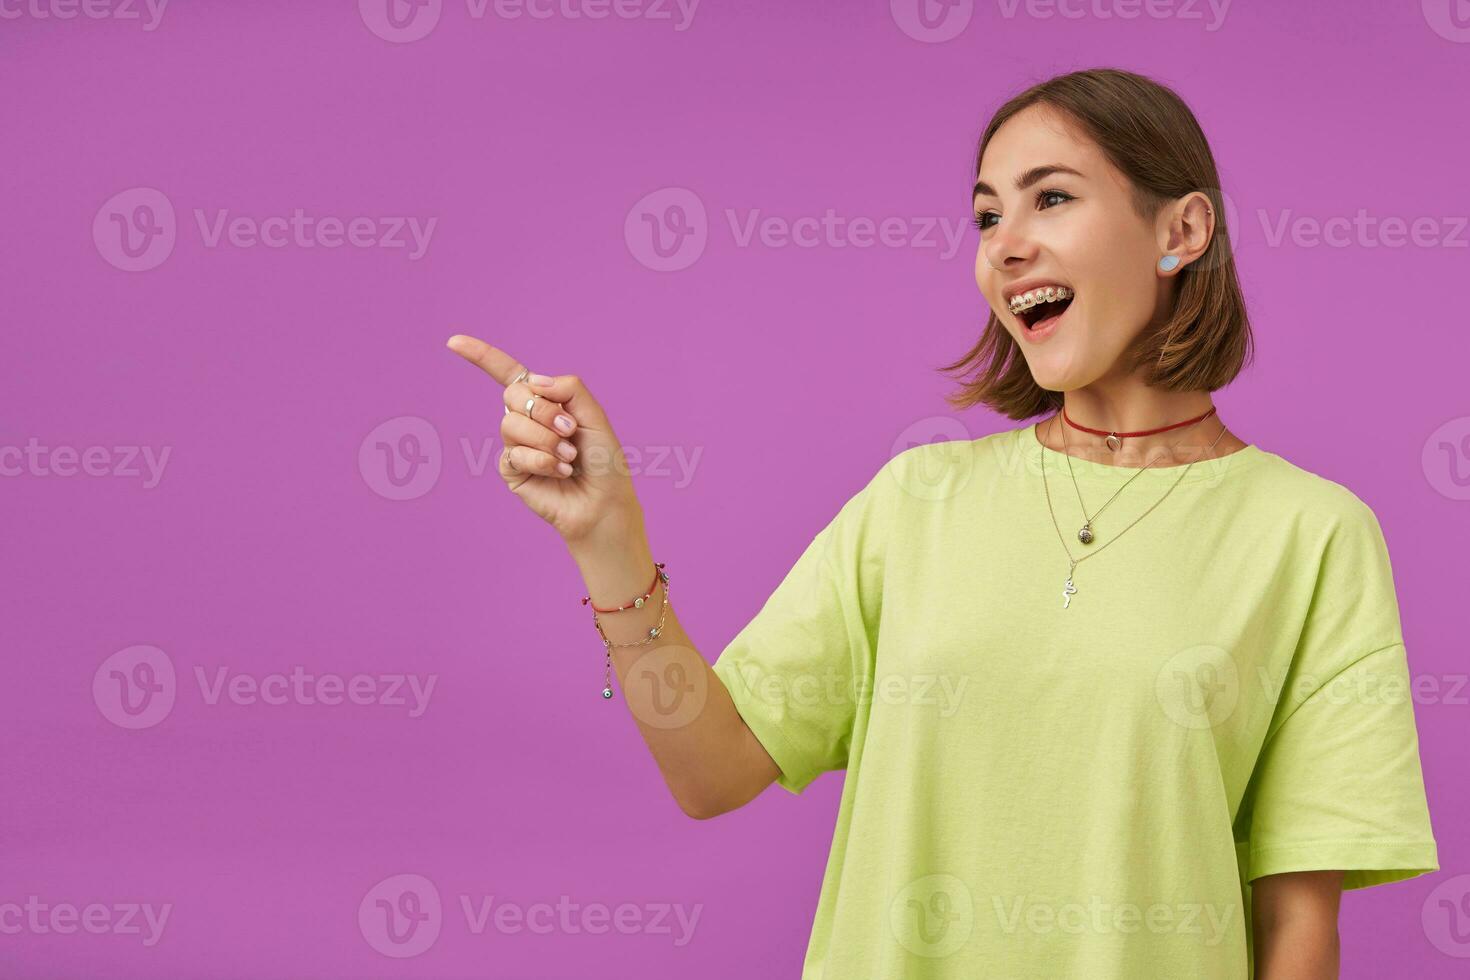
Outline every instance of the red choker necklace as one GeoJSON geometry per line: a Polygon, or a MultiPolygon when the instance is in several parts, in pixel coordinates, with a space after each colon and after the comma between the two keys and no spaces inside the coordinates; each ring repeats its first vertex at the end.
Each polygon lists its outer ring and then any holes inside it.
{"type": "Polygon", "coordinates": [[[1124,438],[1151,435],[1194,424],[1215,413],[1217,408],[1213,407],[1201,415],[1185,421],[1157,428],[1130,432],[1120,432],[1090,428],[1076,423],[1067,416],[1065,406],[1062,407],[1062,415],[1065,421],[1074,428],[1095,435],[1105,436],[1109,449],[1116,452],[1120,449],[1124,438]]]}

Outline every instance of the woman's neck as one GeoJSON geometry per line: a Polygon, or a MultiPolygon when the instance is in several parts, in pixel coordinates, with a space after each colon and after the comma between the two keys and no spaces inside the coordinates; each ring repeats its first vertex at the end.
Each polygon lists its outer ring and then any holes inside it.
{"type": "Polygon", "coordinates": [[[1107,465],[1141,467],[1149,464],[1167,466],[1214,458],[1235,452],[1247,445],[1226,428],[1218,410],[1199,421],[1157,434],[1125,437],[1116,452],[1107,445],[1106,436],[1092,434],[1067,423],[1066,419],[1091,429],[1121,433],[1155,429],[1195,419],[1211,410],[1214,404],[1209,391],[1168,392],[1137,385],[1129,391],[1078,389],[1064,393],[1066,420],[1059,414],[1042,420],[1037,431],[1043,443],[1054,450],[1107,465]]]}

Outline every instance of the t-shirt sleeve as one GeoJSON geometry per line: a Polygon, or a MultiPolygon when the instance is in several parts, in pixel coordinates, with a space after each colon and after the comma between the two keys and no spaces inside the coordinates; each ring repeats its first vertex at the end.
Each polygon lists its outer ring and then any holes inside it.
{"type": "Polygon", "coordinates": [[[752,620],[725,646],[713,666],[743,719],[780,769],[777,784],[797,795],[822,772],[846,768],[861,693],[871,684],[880,618],[889,489],[884,465],[867,485],[851,497],[809,544],[752,620]]]}
{"type": "Polygon", "coordinates": [[[1275,873],[1311,870],[1344,870],[1344,890],[1397,881],[1439,869],[1423,781],[1407,657],[1385,540],[1375,514],[1354,496],[1321,551],[1315,588],[1294,656],[1252,778],[1247,880],[1275,873]]]}

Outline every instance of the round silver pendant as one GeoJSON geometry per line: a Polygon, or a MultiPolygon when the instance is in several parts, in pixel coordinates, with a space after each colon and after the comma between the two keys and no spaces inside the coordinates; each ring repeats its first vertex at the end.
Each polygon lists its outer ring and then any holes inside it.
{"type": "Polygon", "coordinates": [[[610,687],[605,687],[602,692],[603,699],[609,699],[613,696],[613,692],[610,687]]]}
{"type": "Polygon", "coordinates": [[[1094,536],[1088,525],[1084,525],[1078,532],[1078,540],[1085,544],[1089,544],[1094,540],[1094,536]]]}

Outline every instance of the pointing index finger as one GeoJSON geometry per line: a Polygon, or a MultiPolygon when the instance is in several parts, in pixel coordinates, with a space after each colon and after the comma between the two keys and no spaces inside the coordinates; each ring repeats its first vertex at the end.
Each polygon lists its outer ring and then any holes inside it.
{"type": "Polygon", "coordinates": [[[526,368],[507,353],[500,349],[468,335],[456,334],[448,339],[446,346],[465,359],[479,367],[501,385],[508,386],[526,368]]]}

